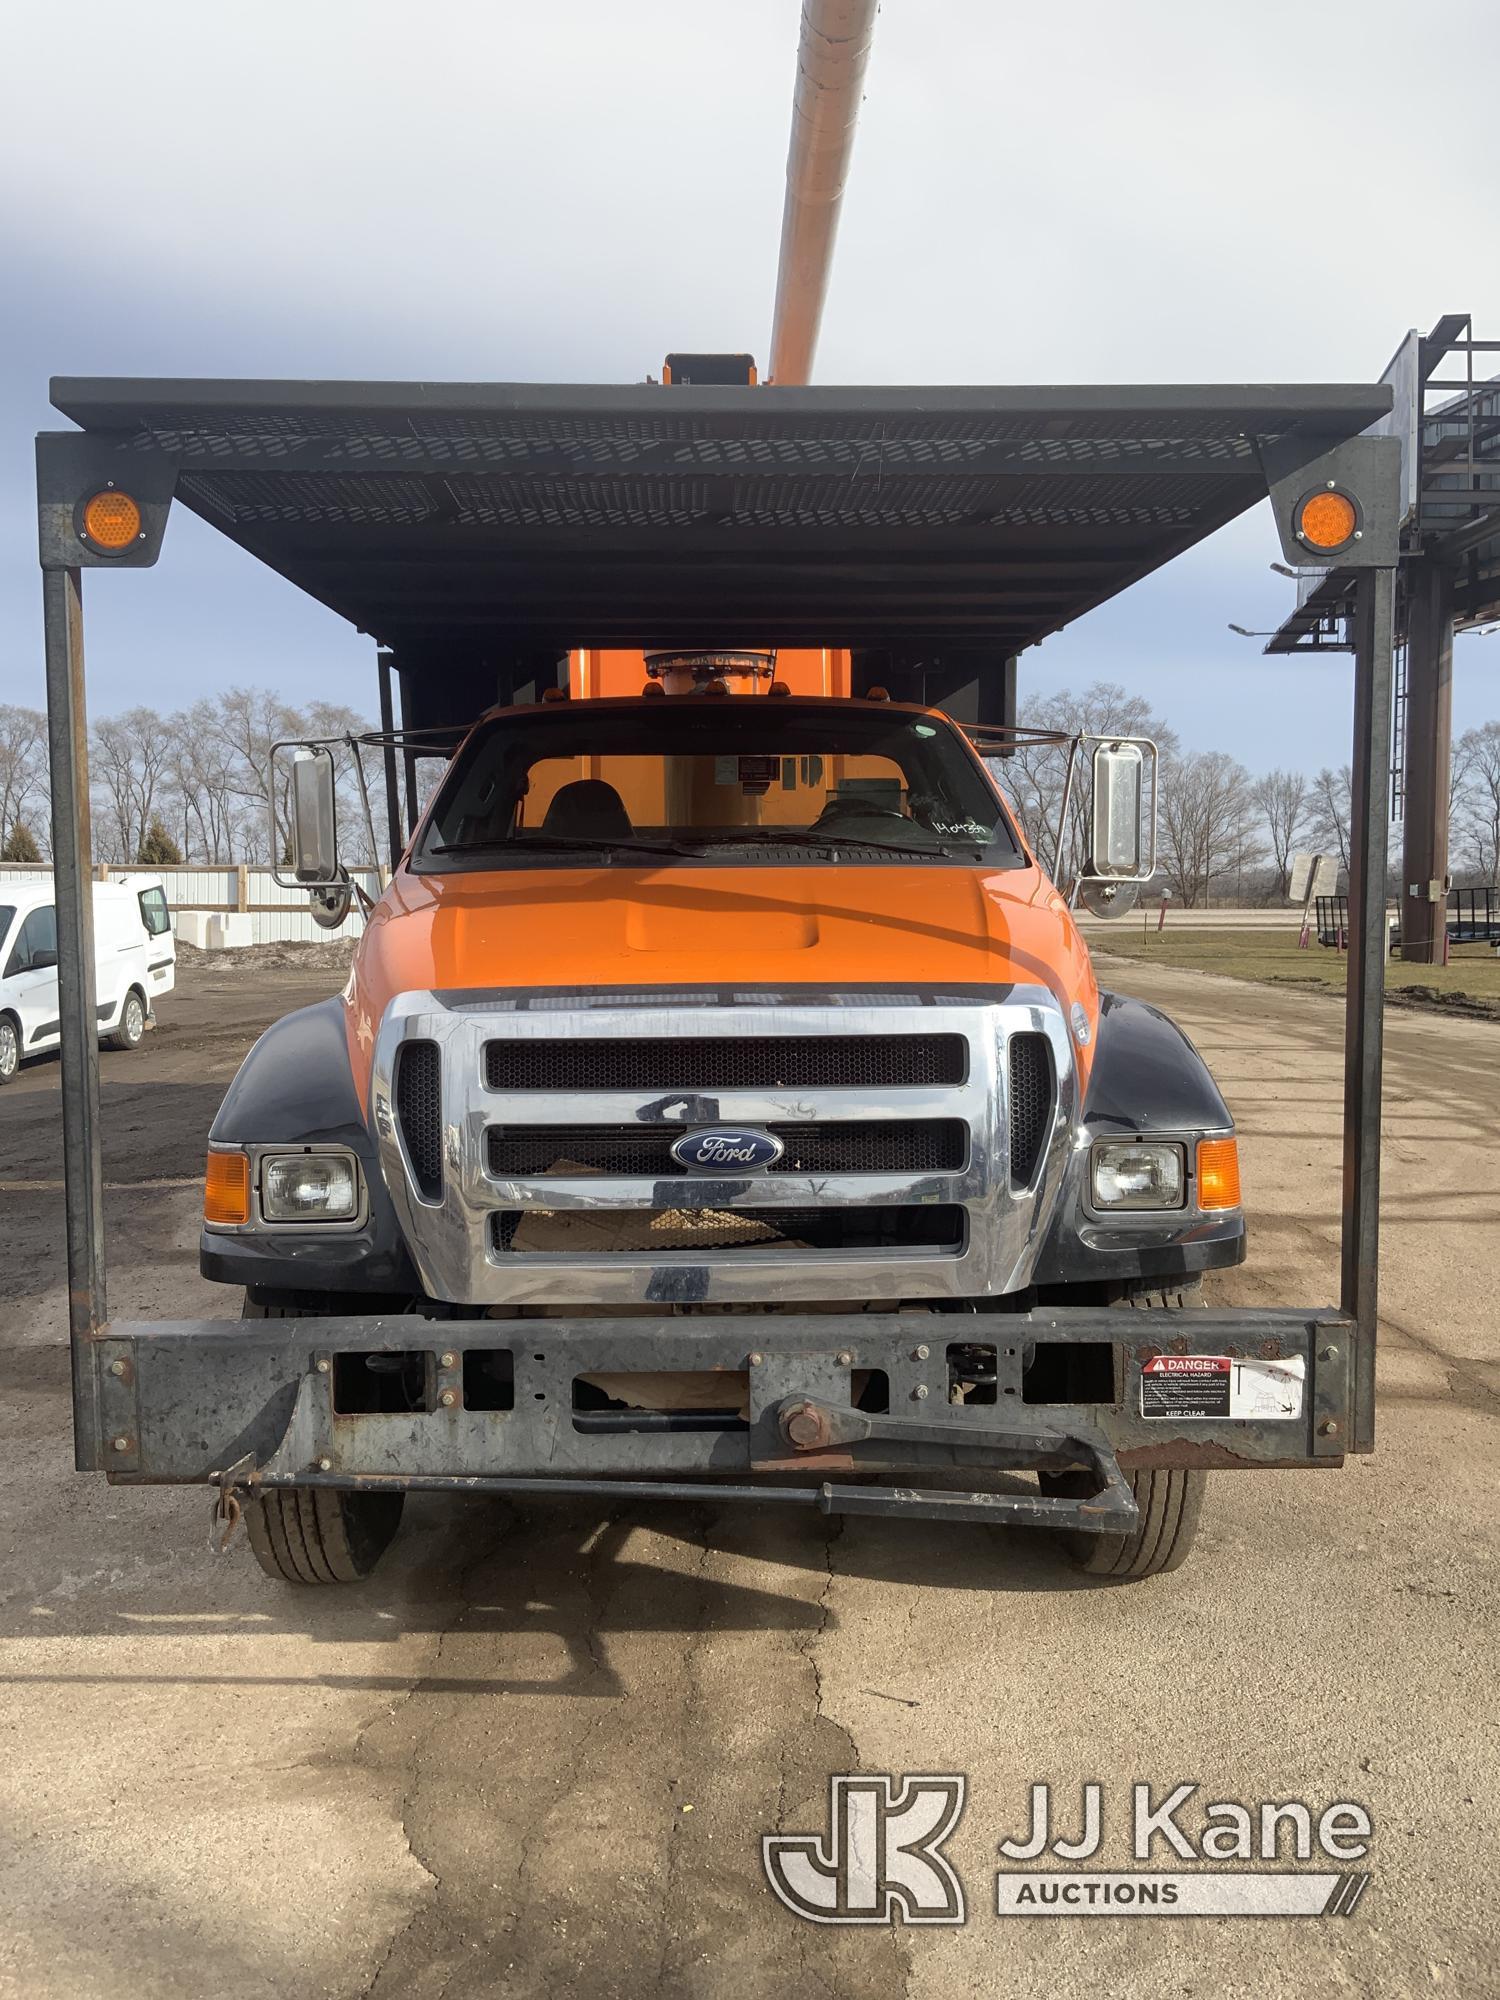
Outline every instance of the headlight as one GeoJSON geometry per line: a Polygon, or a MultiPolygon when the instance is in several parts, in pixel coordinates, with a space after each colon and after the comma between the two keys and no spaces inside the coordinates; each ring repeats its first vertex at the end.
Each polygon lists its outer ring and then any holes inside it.
{"type": "Polygon", "coordinates": [[[334,1154],[298,1154],[282,1156],[264,1156],[261,1165],[261,1212],[265,1221],[280,1222],[351,1220],[358,1211],[358,1184],[356,1164],[350,1157],[334,1154]]]}
{"type": "Polygon", "coordinates": [[[1182,1145],[1162,1142],[1125,1142],[1100,1144],[1093,1150],[1092,1171],[1093,1205],[1100,1210],[1150,1210],[1181,1209],[1185,1201],[1185,1157],[1182,1145]]]}

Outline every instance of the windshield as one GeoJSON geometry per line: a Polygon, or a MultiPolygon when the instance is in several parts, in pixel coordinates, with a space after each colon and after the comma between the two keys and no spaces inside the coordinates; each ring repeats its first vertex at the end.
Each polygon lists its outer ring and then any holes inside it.
{"type": "Polygon", "coordinates": [[[470,739],[440,789],[413,863],[421,870],[485,867],[656,857],[746,862],[758,856],[854,864],[901,860],[1017,866],[1025,860],[1001,802],[950,726],[935,717],[873,707],[806,705],[771,697],[665,698],[641,706],[561,705],[498,718],[470,739]]]}

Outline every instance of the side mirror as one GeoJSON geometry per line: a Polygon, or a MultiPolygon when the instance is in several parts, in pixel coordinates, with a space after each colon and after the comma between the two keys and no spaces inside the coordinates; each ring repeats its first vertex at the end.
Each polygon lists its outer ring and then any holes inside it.
{"type": "Polygon", "coordinates": [[[28,970],[36,971],[55,968],[58,964],[58,955],[55,949],[39,948],[31,952],[28,970]]]}
{"type": "Polygon", "coordinates": [[[1092,755],[1093,782],[1090,875],[1101,880],[1142,880],[1154,871],[1155,860],[1155,748],[1132,740],[1100,741],[1092,755]],[[1146,774],[1148,748],[1151,753],[1151,825],[1147,825],[1146,774]]]}
{"type": "Polygon", "coordinates": [[[298,883],[323,886],[333,884],[338,874],[334,761],[327,749],[299,750],[292,760],[290,793],[292,870],[298,883]]]}
{"type": "Polygon", "coordinates": [[[375,840],[359,747],[360,738],[349,737],[278,742],[271,746],[266,782],[272,849],[272,879],[283,889],[299,888],[307,890],[314,922],[324,929],[336,929],[347,917],[357,894],[366,909],[371,901],[354,884],[339,859],[334,744],[349,748],[364,807],[364,823],[371,853],[375,851],[375,840]],[[284,784],[290,823],[289,838],[283,846],[280,807],[284,784]],[[278,760],[290,753],[289,772],[278,760]],[[290,878],[281,872],[290,866],[290,878]]]}

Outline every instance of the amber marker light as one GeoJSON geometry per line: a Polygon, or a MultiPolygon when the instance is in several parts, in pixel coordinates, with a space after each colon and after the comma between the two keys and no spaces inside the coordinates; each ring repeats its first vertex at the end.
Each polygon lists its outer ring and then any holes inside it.
{"type": "Polygon", "coordinates": [[[106,553],[118,553],[133,545],[141,535],[142,519],[139,506],[129,495],[114,489],[98,491],[85,502],[82,512],[82,531],[90,545],[106,553]]]}
{"type": "Polygon", "coordinates": [[[1322,490],[1309,495],[1300,505],[1297,523],[1297,535],[1309,547],[1322,551],[1338,550],[1355,538],[1358,527],[1358,515],[1354,504],[1348,496],[1336,490],[1322,490]]]}
{"type": "Polygon", "coordinates": [[[1200,1139],[1197,1149],[1197,1204],[1200,1210],[1207,1211],[1235,1209],[1241,1205],[1240,1173],[1236,1138],[1200,1139]]]}
{"type": "Polygon", "coordinates": [[[204,1202],[204,1220],[211,1224],[242,1225],[250,1219],[250,1164],[247,1156],[239,1152],[209,1152],[206,1163],[204,1202]]]}

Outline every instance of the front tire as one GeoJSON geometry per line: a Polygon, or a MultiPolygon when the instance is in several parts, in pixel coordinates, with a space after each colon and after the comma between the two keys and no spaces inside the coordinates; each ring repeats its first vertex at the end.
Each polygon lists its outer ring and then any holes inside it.
{"type": "MultiPolygon", "coordinates": [[[[371,1574],[400,1528],[405,1492],[372,1493],[325,1487],[271,1488],[251,1497],[244,1509],[249,1543],[262,1570],[273,1579],[299,1585],[321,1585],[360,1582],[371,1574]]],[[[291,1295],[263,1294],[259,1301],[247,1294],[242,1310],[243,1319],[280,1319],[336,1315],[348,1309],[344,1301],[331,1295],[320,1304],[291,1295]]]]}
{"type": "Polygon", "coordinates": [[[18,1072],[20,1061],[20,1044],[18,1031],[13,1018],[0,1016],[0,1088],[12,1081],[18,1072]]]}
{"type": "Polygon", "coordinates": [[[249,1543],[263,1571],[273,1578],[300,1586],[360,1582],[371,1574],[400,1527],[405,1493],[369,1493],[320,1487],[271,1489],[253,1497],[244,1510],[249,1543]]]}
{"type": "MultiPolygon", "coordinates": [[[[1086,1575],[1127,1582],[1174,1571],[1185,1562],[1196,1540],[1208,1477],[1202,1470],[1173,1468],[1140,1471],[1126,1475],[1139,1510],[1139,1525],[1131,1534],[1091,1534],[1074,1531],[1061,1532],[1058,1538],[1073,1565],[1086,1575]]],[[[1201,1279],[1153,1285],[1139,1283],[1126,1287],[1116,1302],[1138,1311],[1181,1312],[1203,1307],[1201,1279]]],[[[1086,1474],[1038,1474],[1043,1492],[1074,1497],[1087,1494],[1091,1486],[1086,1474]]]]}
{"type": "MultiPolygon", "coordinates": [[[[1132,1534],[1095,1534],[1068,1530],[1057,1536],[1073,1565],[1084,1574],[1119,1581],[1137,1580],[1178,1569],[1190,1554],[1197,1532],[1208,1476],[1200,1470],[1158,1469],[1126,1475],[1140,1513],[1139,1525],[1132,1534]]],[[[1043,1492],[1076,1496],[1090,1491],[1087,1475],[1042,1473],[1039,1477],[1043,1492]]]]}
{"type": "Polygon", "coordinates": [[[145,1033],[145,1007],[139,992],[133,988],[126,996],[117,1028],[103,1038],[104,1046],[114,1051],[129,1052],[139,1047],[145,1033]]]}

